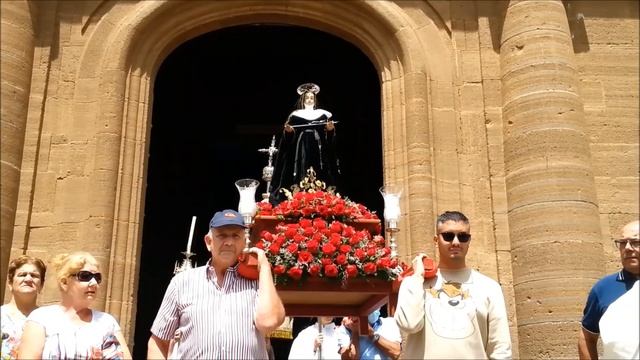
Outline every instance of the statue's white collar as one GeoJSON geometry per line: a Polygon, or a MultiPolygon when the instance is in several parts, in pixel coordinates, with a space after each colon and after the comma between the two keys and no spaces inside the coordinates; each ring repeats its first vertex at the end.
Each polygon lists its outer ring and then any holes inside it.
{"type": "Polygon", "coordinates": [[[326,115],[327,119],[331,118],[332,114],[330,112],[323,109],[300,109],[293,111],[291,115],[293,115],[309,120],[314,120],[318,118],[323,115],[326,115]]]}

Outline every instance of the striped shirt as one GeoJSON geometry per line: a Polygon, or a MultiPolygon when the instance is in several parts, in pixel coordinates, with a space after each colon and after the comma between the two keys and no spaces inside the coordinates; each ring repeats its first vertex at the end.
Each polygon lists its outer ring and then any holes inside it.
{"type": "Polygon", "coordinates": [[[242,277],[236,272],[237,266],[227,268],[222,287],[217,286],[217,277],[213,268],[208,265],[184,271],[178,274],[171,280],[151,329],[154,336],[167,341],[173,338],[176,330],[180,330],[182,336],[177,352],[180,359],[267,359],[265,338],[255,327],[255,312],[258,284],[257,280],[249,280],[242,277]]]}

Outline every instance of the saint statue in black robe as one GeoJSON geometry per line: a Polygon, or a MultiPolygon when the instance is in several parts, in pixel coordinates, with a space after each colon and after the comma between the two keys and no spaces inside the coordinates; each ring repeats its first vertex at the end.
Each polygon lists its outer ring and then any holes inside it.
{"type": "Polygon", "coordinates": [[[285,199],[279,189],[285,189],[289,190],[292,185],[297,184],[305,177],[309,168],[313,167],[317,179],[325,182],[328,187],[337,185],[339,173],[339,162],[336,151],[335,125],[330,112],[323,109],[317,108],[316,95],[319,91],[319,86],[309,83],[298,87],[299,98],[296,109],[288,116],[280,142],[278,156],[276,160],[273,179],[274,191],[272,195],[272,201],[277,203],[285,199]]]}

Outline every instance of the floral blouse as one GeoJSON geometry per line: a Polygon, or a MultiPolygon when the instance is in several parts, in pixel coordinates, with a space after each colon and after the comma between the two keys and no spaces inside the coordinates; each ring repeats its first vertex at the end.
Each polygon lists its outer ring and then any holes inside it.
{"type": "Polygon", "coordinates": [[[2,305],[0,308],[0,322],[2,335],[1,352],[1,360],[9,359],[13,359],[17,358],[17,351],[26,318],[23,314],[16,309],[12,308],[7,305],[2,305]]]}

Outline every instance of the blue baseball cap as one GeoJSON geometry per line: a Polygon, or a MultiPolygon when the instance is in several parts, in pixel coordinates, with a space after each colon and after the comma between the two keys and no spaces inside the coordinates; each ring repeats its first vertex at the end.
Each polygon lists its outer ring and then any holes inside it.
{"type": "Polygon", "coordinates": [[[233,225],[240,226],[244,228],[248,227],[244,223],[243,218],[237,211],[229,209],[216,212],[210,222],[209,227],[212,228],[216,228],[229,225],[233,225]]]}

